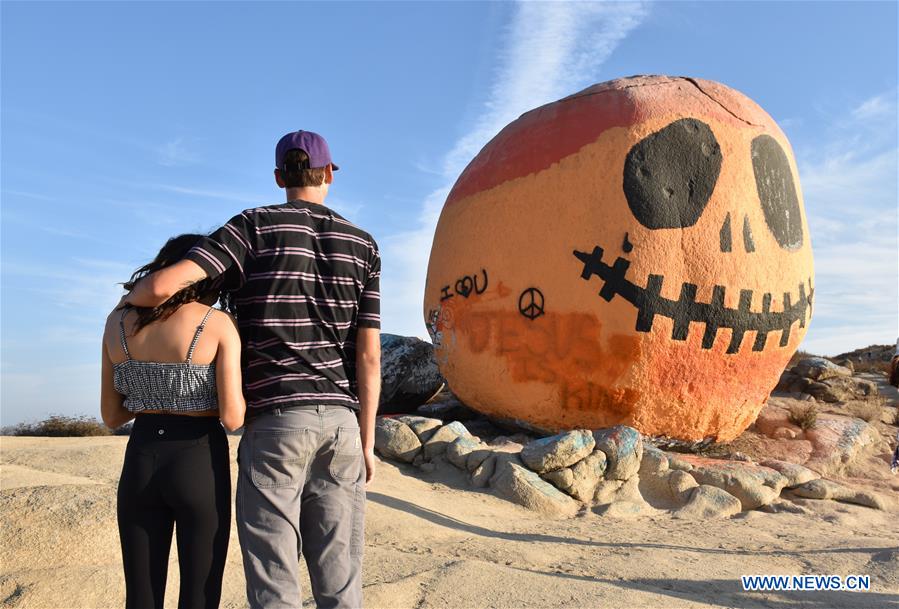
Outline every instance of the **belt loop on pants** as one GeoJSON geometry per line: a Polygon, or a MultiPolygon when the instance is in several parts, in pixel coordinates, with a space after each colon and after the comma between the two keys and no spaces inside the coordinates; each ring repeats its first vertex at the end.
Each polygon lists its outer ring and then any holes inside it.
{"type": "Polygon", "coordinates": [[[326,406],[320,404],[316,406],[316,412],[320,415],[326,410],[326,406]]]}

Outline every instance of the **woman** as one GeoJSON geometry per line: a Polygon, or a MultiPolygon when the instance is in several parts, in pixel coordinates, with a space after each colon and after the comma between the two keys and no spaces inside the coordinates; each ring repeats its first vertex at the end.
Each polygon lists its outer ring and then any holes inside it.
{"type": "MultiPolygon", "coordinates": [[[[221,296],[214,280],[204,280],[183,289],[162,305],[151,309],[118,306],[108,317],[103,338],[101,408],[104,423],[113,429],[135,418],[119,483],[117,511],[126,585],[126,608],[163,608],[168,559],[174,526],[177,530],[177,547],[181,580],[179,609],[218,608],[230,530],[230,460],[225,429],[232,431],[242,426],[246,405],[241,391],[240,340],[234,320],[225,312],[211,307],[221,296]]],[[[124,286],[129,292],[140,278],[180,260],[203,236],[190,234],[171,238],[153,261],[137,270],[124,286]]]]}

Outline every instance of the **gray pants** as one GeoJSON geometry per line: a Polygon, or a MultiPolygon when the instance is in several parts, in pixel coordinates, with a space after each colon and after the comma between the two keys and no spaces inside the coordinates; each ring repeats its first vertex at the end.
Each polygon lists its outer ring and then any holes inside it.
{"type": "Polygon", "coordinates": [[[238,451],[239,472],[236,501],[237,525],[245,572],[249,605],[254,609],[299,608],[302,603],[297,567],[301,552],[306,561],[314,598],[318,608],[357,608],[362,606],[361,571],[364,526],[365,472],[358,422],[354,412],[344,407],[319,406],[275,411],[260,416],[247,423],[238,451]]]}

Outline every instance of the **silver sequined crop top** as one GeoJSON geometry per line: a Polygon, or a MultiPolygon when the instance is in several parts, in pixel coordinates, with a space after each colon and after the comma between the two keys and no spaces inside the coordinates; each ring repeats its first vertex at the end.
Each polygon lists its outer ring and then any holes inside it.
{"type": "Polygon", "coordinates": [[[172,363],[132,360],[128,349],[124,325],[125,310],[120,320],[120,338],[127,360],[113,365],[114,386],[117,391],[125,396],[124,407],[131,412],[137,413],[146,410],[163,410],[176,413],[218,409],[215,364],[192,364],[192,356],[198,340],[212,311],[211,306],[197,329],[189,348],[185,362],[172,363]]]}

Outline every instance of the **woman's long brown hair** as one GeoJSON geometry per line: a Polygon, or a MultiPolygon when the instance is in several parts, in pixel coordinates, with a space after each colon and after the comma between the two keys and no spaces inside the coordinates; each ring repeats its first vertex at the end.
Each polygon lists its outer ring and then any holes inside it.
{"type": "MultiPolygon", "coordinates": [[[[181,306],[188,303],[203,300],[215,294],[227,308],[231,308],[227,298],[221,291],[221,276],[214,278],[207,278],[183,288],[162,304],[156,307],[133,307],[129,304],[124,307],[135,309],[138,317],[133,330],[135,334],[149,324],[167,319],[181,306]]],[[[138,281],[150,274],[180,261],[205,235],[195,234],[184,234],[170,238],[151,262],[137,269],[123,286],[129,292],[133,290],[138,281]]]]}

